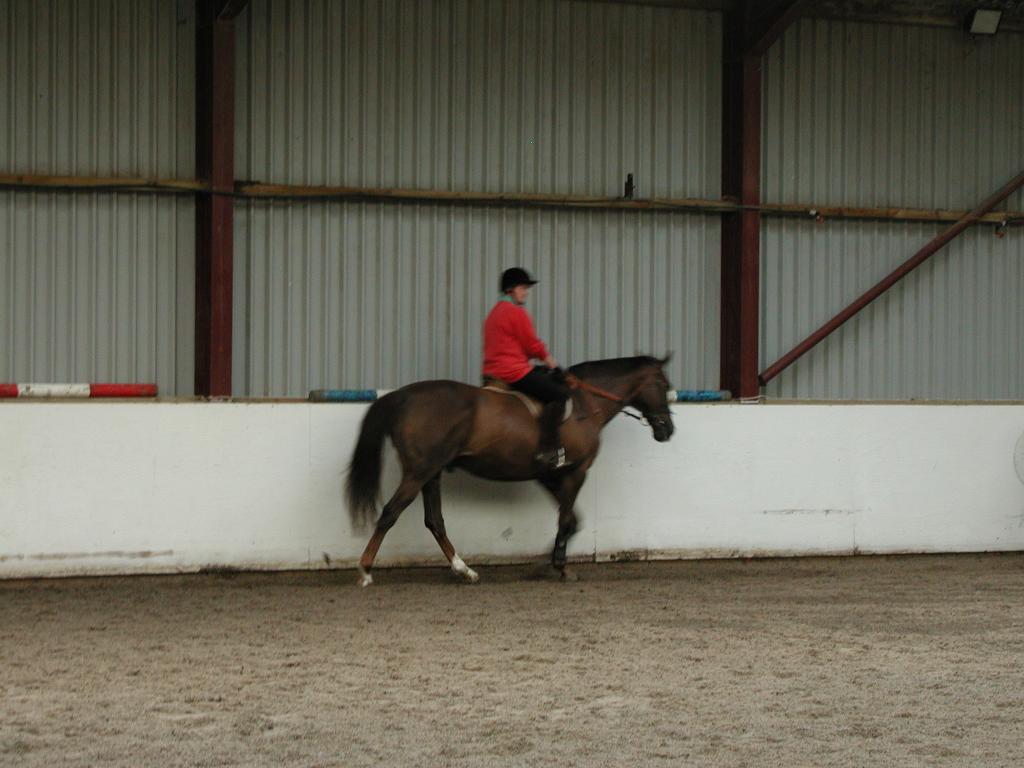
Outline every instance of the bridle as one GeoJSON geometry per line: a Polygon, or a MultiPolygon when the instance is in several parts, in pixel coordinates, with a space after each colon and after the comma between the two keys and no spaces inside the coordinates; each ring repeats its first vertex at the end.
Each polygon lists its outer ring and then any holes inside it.
{"type": "Polygon", "coordinates": [[[624,409],[637,393],[654,377],[655,373],[650,373],[640,379],[636,385],[632,388],[627,396],[623,397],[585,381],[570,373],[565,373],[565,381],[572,390],[579,389],[623,405],[622,413],[641,422],[656,426],[663,426],[667,417],[662,415],[647,416],[642,413],[638,416],[624,409]]]}

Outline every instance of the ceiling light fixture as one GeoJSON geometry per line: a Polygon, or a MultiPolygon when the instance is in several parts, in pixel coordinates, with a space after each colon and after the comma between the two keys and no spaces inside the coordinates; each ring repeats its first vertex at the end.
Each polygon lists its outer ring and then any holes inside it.
{"type": "Polygon", "coordinates": [[[979,35],[995,35],[998,29],[1003,11],[997,10],[976,9],[970,12],[966,20],[965,26],[969,33],[979,35]]]}

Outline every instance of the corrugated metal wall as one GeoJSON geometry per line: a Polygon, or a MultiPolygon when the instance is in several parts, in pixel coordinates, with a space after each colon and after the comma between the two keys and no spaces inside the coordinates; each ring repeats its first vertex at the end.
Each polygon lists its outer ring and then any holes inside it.
{"type": "MultiPolygon", "coordinates": [[[[627,172],[635,175],[638,196],[716,196],[719,191],[721,17],[715,13],[565,0],[288,0],[254,0],[238,21],[238,177],[272,182],[617,195],[627,172]]],[[[532,305],[539,327],[563,361],[674,348],[673,378],[680,386],[717,387],[719,222],[699,215],[306,202],[239,204],[236,218],[235,393],[300,396],[314,386],[391,386],[434,375],[476,380],[481,326],[502,267],[519,262],[543,279],[532,305]]],[[[803,19],[769,53],[765,64],[764,200],[771,201],[968,208],[1024,165],[1024,36],[976,38],[945,29],[803,19]]],[[[165,394],[193,391],[193,206],[190,198],[2,192],[0,196],[0,380],[156,380],[165,394]]],[[[0,14],[0,169],[28,173],[189,177],[193,174],[193,2],[152,0],[9,0],[0,14]]],[[[884,398],[1023,398],[1024,360],[1021,350],[1024,238],[1018,227],[999,239],[985,226],[962,238],[772,384],[769,396],[884,398]]],[[[762,358],[768,364],[925,242],[938,226],[766,220],[763,229],[762,358]]],[[[1024,210],[1020,192],[1007,205],[1024,210]]]]}
{"type": "Polygon", "coordinates": [[[530,310],[558,360],[567,363],[644,351],[684,353],[672,374],[681,387],[713,386],[717,372],[718,233],[711,227],[695,226],[692,217],[628,212],[568,212],[414,205],[349,204],[293,208],[258,205],[242,218],[235,243],[243,255],[236,271],[236,329],[248,328],[249,338],[237,337],[235,388],[259,394],[295,394],[318,386],[393,386],[428,377],[478,381],[482,322],[497,296],[497,280],[504,265],[525,264],[541,281],[531,296],[530,310]]]}
{"type": "MultiPolygon", "coordinates": [[[[163,394],[191,393],[193,370],[194,243],[193,204],[189,198],[88,194],[0,192],[0,381],[157,381],[163,394]]],[[[194,174],[193,143],[194,18],[191,3],[126,0],[6,0],[0,8],[0,170],[25,174],[190,177],[194,174]]]]}
{"type": "MultiPolygon", "coordinates": [[[[720,15],[676,10],[560,0],[366,0],[343,3],[254,0],[239,23],[237,176],[268,182],[619,195],[627,173],[634,173],[638,196],[716,196],[720,189],[720,15]]],[[[259,395],[301,395],[318,386],[393,386],[429,376],[477,380],[480,356],[479,326],[495,295],[501,268],[521,263],[541,275],[533,309],[540,329],[562,361],[675,349],[674,380],[685,386],[717,387],[719,220],[710,216],[624,212],[568,212],[419,205],[301,203],[240,205],[237,215],[235,392],[259,395]]]]}
{"type": "MultiPolygon", "coordinates": [[[[958,30],[803,19],[791,28],[765,58],[763,200],[773,202],[814,202],[819,204],[970,209],[1024,167],[1024,36],[971,37],[958,30]]],[[[1024,233],[1018,226],[999,239],[989,225],[966,233],[770,384],[765,393],[771,397],[1024,399],[1024,357],[1021,346],[1024,317],[1019,296],[1024,295],[1024,233]]],[[[926,243],[942,227],[896,223],[814,222],[772,219],[764,221],[762,243],[762,360],[771,363],[926,243]]],[[[1017,193],[1002,209],[1024,210],[1024,194],[1017,193]]]]}

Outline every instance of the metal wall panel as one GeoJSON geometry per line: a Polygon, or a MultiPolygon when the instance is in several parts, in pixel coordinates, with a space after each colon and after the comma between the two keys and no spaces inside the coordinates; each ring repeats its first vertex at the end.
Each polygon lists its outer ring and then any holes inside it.
{"type": "Polygon", "coordinates": [[[713,13],[563,0],[273,0],[253,0],[239,22],[236,169],[239,178],[282,183],[620,195],[627,172],[634,174],[637,196],[713,196],[719,188],[721,16],[713,13]]]}
{"type": "MultiPolygon", "coordinates": [[[[973,36],[955,29],[804,19],[793,25],[767,55],[764,64],[763,200],[775,202],[815,202],[852,205],[968,209],[1024,168],[1024,35],[973,36]]],[[[1011,209],[1024,210],[1024,195],[1020,191],[1010,200],[1011,209]]]]}
{"type": "MultiPolygon", "coordinates": [[[[560,0],[375,0],[287,2],[254,1],[239,22],[237,174],[241,178],[290,183],[620,195],[626,173],[634,173],[638,196],[717,196],[720,188],[720,15],[676,10],[560,0]]],[[[533,311],[540,331],[563,362],[674,349],[672,377],[680,386],[717,387],[719,222],[716,217],[635,212],[549,211],[421,205],[313,203],[240,205],[236,217],[236,277],[234,389],[237,394],[303,396],[311,387],[390,387],[433,376],[478,381],[481,323],[495,298],[501,268],[520,263],[541,275],[533,311]]]]}
{"type": "Polygon", "coordinates": [[[238,213],[236,230],[234,390],[237,394],[299,396],[317,387],[395,387],[421,379],[450,378],[470,382],[479,381],[482,319],[498,297],[497,282],[504,266],[523,263],[540,281],[528,304],[539,332],[562,364],[640,353],[676,353],[669,371],[674,384],[690,388],[716,387],[718,372],[719,227],[716,218],[628,212],[575,212],[420,205],[347,204],[288,206],[257,203],[238,213]]]}
{"type": "MultiPolygon", "coordinates": [[[[1024,167],[1024,35],[1000,34],[993,38],[972,37],[958,30],[802,19],[770,50],[765,62],[763,200],[841,205],[970,209],[1024,167]]],[[[990,225],[970,230],[766,387],[772,397],[846,398],[1023,399],[1024,393],[1021,342],[1024,321],[1018,297],[1024,293],[1024,234],[1018,227],[999,239],[990,225]]],[[[917,224],[785,221],[768,219],[762,226],[762,360],[773,362],[941,231],[943,227],[917,224]]],[[[1024,209],[1024,197],[1018,192],[1001,208],[1024,209]]]]}
{"type": "Polygon", "coordinates": [[[194,283],[192,201],[140,195],[129,196],[0,192],[0,381],[134,381],[157,382],[162,395],[193,392],[194,283]]]}
{"type": "MultiPolygon", "coordinates": [[[[191,393],[193,364],[193,205],[188,198],[9,192],[0,197],[0,381],[119,379],[157,381],[163,394],[191,393]]],[[[191,3],[154,0],[50,0],[46,2],[11,0],[0,5],[0,123],[0,170],[14,173],[67,175],[191,177],[194,173],[194,21],[191,3]]]]}
{"type": "MultiPolygon", "coordinates": [[[[881,399],[1024,399],[1024,357],[1021,340],[1024,329],[1024,228],[1012,228],[1004,238],[996,238],[991,227],[970,229],[794,364],[767,387],[769,397],[881,399]]],[[[764,308],[762,313],[764,361],[773,362],[904,260],[942,228],[935,225],[863,222],[823,225],[803,221],[774,220],[763,225],[765,252],[762,269],[764,308]]]]}

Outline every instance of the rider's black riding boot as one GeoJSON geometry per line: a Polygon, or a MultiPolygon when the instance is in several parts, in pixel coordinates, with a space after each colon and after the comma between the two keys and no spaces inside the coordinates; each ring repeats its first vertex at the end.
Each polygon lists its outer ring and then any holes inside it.
{"type": "Polygon", "coordinates": [[[564,449],[559,444],[558,430],[565,407],[565,403],[561,401],[545,403],[540,419],[540,434],[539,451],[535,459],[547,469],[558,469],[566,465],[564,449]]]}

